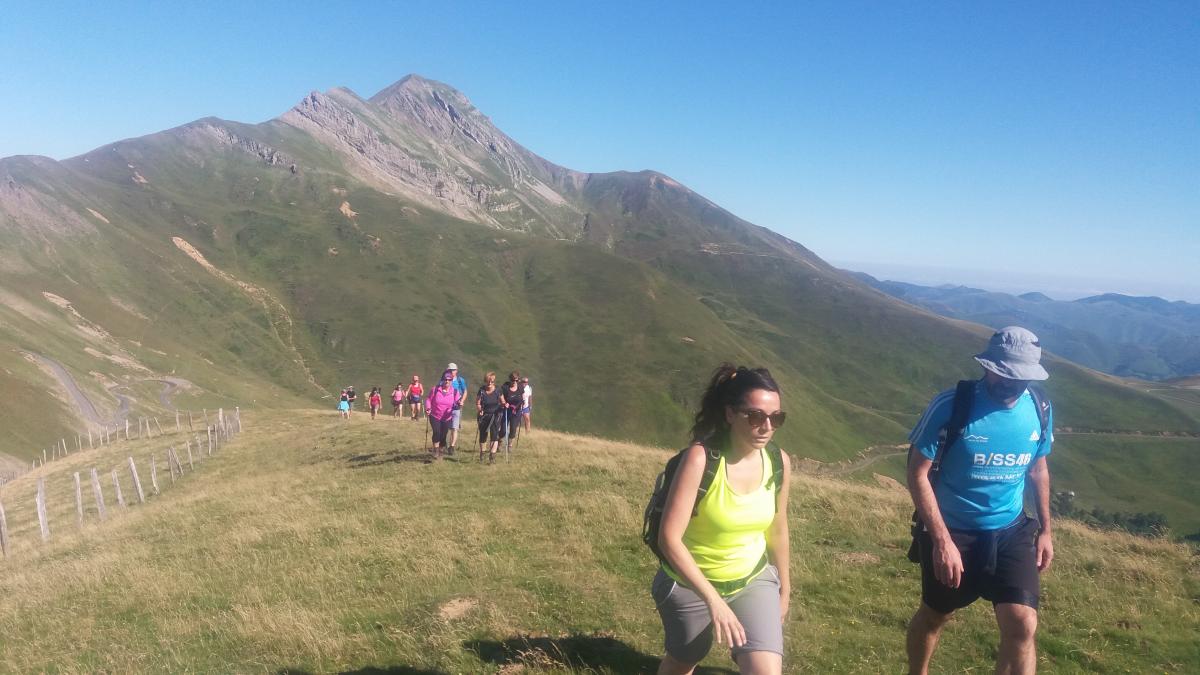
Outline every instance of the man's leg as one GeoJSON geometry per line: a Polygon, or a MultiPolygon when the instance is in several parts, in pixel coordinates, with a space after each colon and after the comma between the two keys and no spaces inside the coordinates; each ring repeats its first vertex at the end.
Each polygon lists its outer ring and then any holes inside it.
{"type": "Polygon", "coordinates": [[[1012,603],[1001,603],[995,605],[994,609],[1000,633],[1000,643],[996,669],[997,675],[1031,675],[1036,672],[1036,647],[1035,636],[1038,618],[1036,610],[1029,606],[1012,603]]]}
{"type": "Polygon", "coordinates": [[[927,675],[931,658],[936,648],[942,630],[951,617],[953,613],[943,613],[935,611],[923,602],[910,622],[906,642],[909,666],[909,675],[927,675]]]}

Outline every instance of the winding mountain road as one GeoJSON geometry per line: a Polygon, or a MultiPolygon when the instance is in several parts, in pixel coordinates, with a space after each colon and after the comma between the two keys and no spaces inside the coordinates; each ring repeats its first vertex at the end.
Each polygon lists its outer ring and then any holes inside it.
{"type": "Polygon", "coordinates": [[[88,423],[100,426],[108,426],[122,423],[127,416],[130,408],[130,402],[129,398],[116,393],[109,389],[118,400],[119,405],[112,421],[103,419],[98,409],[78,385],[74,378],[61,363],[43,355],[32,352],[26,352],[51,373],[68,394],[82,416],[88,423]]]}

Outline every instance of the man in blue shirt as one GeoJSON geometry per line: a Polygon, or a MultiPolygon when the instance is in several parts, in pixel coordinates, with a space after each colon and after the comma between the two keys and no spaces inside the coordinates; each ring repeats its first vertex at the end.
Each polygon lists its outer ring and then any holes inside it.
{"type": "Polygon", "coordinates": [[[459,376],[457,364],[452,362],[447,365],[446,371],[452,378],[452,387],[456,394],[456,400],[453,409],[448,438],[448,456],[454,456],[456,443],[461,422],[461,414],[467,392],[467,383],[464,377],[459,376]]]}
{"type": "Polygon", "coordinates": [[[910,673],[925,675],[942,629],[954,611],[982,597],[992,602],[1001,637],[996,673],[1035,673],[1039,573],[1048,568],[1053,557],[1049,505],[1049,474],[1046,461],[1053,441],[1052,414],[1047,406],[1044,432],[1036,401],[1027,388],[1030,382],[1049,378],[1040,363],[1041,349],[1036,335],[1015,325],[994,333],[985,351],[975,357],[985,371],[976,385],[961,435],[942,451],[939,468],[931,473],[942,433],[952,418],[956,389],[936,395],[910,435],[908,485],[923,528],[917,537],[922,573],[922,603],[908,627],[907,644],[910,673]],[[1026,475],[1032,484],[1038,519],[1026,517],[1023,506],[1026,475]]]}

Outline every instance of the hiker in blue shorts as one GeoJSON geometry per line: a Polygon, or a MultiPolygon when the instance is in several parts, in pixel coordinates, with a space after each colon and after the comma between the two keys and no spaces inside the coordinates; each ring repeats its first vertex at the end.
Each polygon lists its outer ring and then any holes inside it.
{"type": "Polygon", "coordinates": [[[457,398],[454,404],[448,433],[447,454],[452,457],[455,453],[458,433],[461,424],[461,414],[467,393],[467,381],[458,374],[458,366],[452,362],[447,365],[445,373],[449,374],[452,379],[451,384],[457,398]]]}
{"type": "Polygon", "coordinates": [[[922,566],[922,603],[909,624],[907,639],[909,673],[924,675],[943,629],[953,612],[981,598],[991,601],[1001,637],[995,672],[1017,675],[1036,672],[1035,634],[1038,622],[1039,574],[1048,568],[1053,557],[1047,460],[1053,440],[1053,421],[1049,401],[1029,383],[1050,377],[1040,363],[1041,349],[1036,335],[1015,325],[996,332],[976,360],[983,368],[983,377],[936,395],[910,435],[908,484],[916,509],[912,558],[922,566]],[[1038,519],[1031,518],[1024,513],[1023,498],[1027,475],[1032,486],[1038,519]]]}

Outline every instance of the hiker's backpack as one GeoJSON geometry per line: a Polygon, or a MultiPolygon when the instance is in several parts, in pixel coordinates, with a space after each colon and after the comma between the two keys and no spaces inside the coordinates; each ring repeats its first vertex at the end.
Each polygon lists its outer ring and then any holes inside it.
{"type": "MultiPolygon", "coordinates": [[[[663,564],[667,562],[658,542],[662,518],[670,488],[680,465],[687,451],[686,447],[671,458],[655,481],[654,488],[644,513],[642,540],[663,564]]],[[[705,467],[692,509],[692,518],[697,515],[698,505],[710,488],[719,466],[720,454],[718,450],[705,444],[705,467]]],[[[765,447],[772,466],[772,474],[767,484],[768,487],[782,485],[783,459],[781,449],[772,442],[765,447]]]]}
{"type": "MultiPolygon", "coordinates": [[[[978,380],[962,380],[957,383],[953,400],[951,416],[947,422],[939,431],[938,443],[928,475],[931,487],[935,486],[940,473],[940,465],[947,449],[951,447],[960,439],[965,428],[973,405],[978,380]]],[[[1034,402],[1040,425],[1040,438],[1045,438],[1048,431],[1050,404],[1041,388],[1031,384],[1027,388],[1034,402]]],[[[917,539],[924,527],[915,509],[912,516],[912,532],[913,538],[907,555],[910,561],[919,563],[919,552],[917,539]]],[[[910,445],[908,463],[912,463],[914,447],[910,445]]]]}

